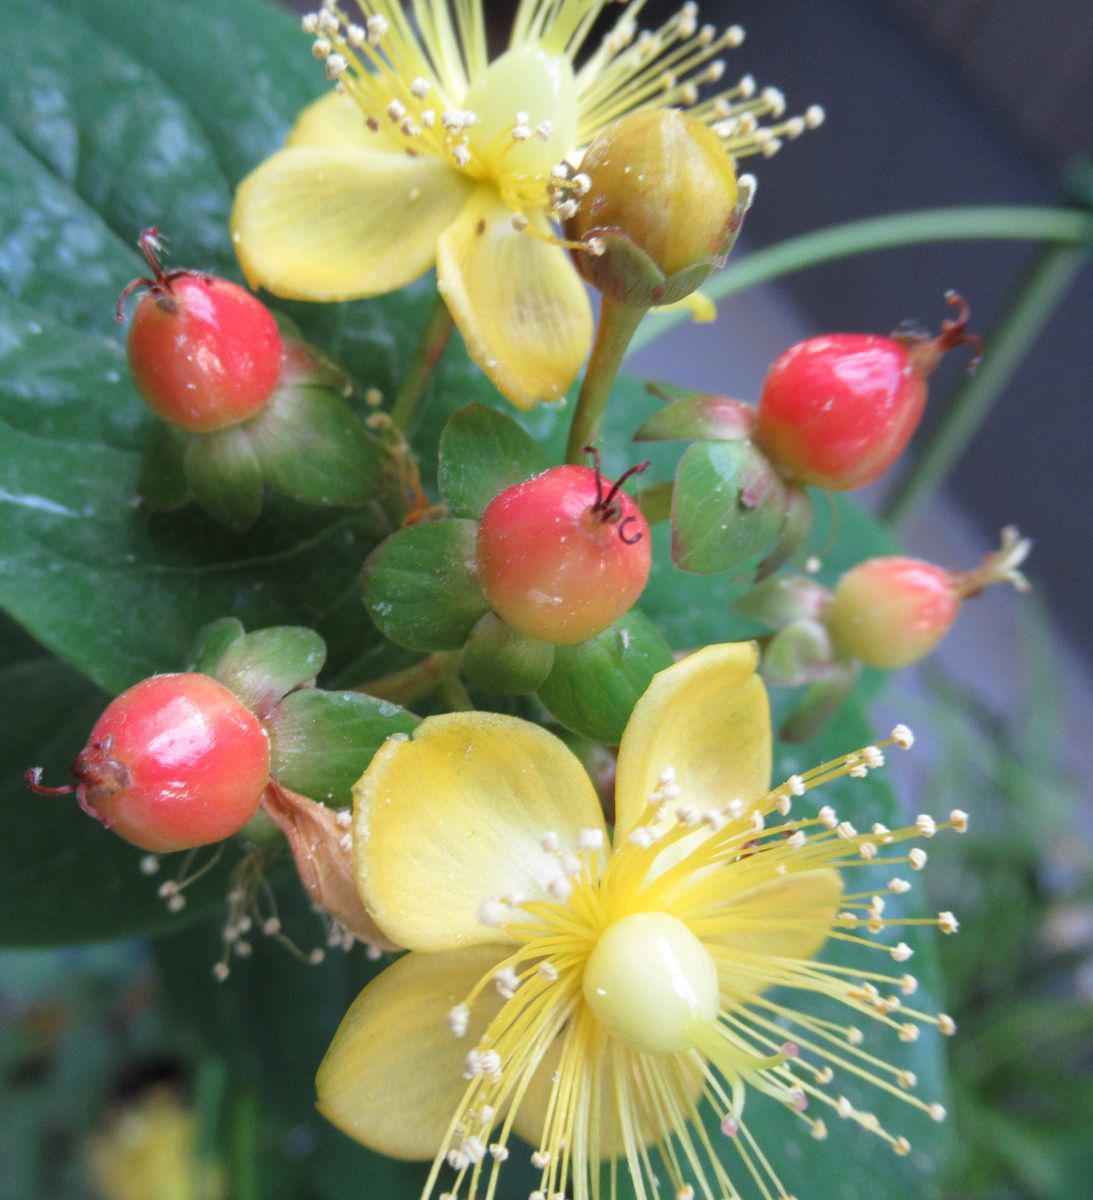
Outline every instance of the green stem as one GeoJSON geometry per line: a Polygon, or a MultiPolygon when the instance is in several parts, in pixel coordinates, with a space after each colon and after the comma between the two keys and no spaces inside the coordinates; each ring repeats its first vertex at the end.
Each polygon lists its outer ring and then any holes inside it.
{"type": "MultiPolygon", "coordinates": [[[[226,1065],[220,1058],[207,1054],[200,1057],[197,1066],[195,1084],[195,1108],[197,1119],[197,1155],[203,1165],[214,1161],[217,1154],[219,1133],[223,1124],[223,1109],[228,1080],[226,1065]]],[[[203,1191],[200,1200],[207,1200],[203,1191]]]]}
{"type": "Polygon", "coordinates": [[[573,416],[566,451],[566,463],[582,462],[584,447],[594,442],[620,365],[635,331],[647,311],[645,307],[618,303],[603,296],[596,337],[573,416]]]}
{"type": "Polygon", "coordinates": [[[636,498],[642,513],[650,525],[670,519],[671,508],[674,486],[672,482],[665,482],[648,487],[639,492],[636,498]]]}
{"type": "Polygon", "coordinates": [[[260,1200],[259,1159],[260,1155],[259,1140],[260,1126],[257,1094],[252,1087],[242,1087],[236,1092],[231,1111],[230,1148],[230,1194],[234,1200],[260,1200]]]}
{"type": "Polygon", "coordinates": [[[978,372],[963,384],[942,419],[936,425],[923,448],[886,503],[884,515],[892,526],[901,525],[929,498],[956,464],[1085,262],[1085,247],[1072,245],[1058,245],[1042,250],[1014,291],[1013,298],[984,341],[987,349],[978,372]]]}
{"type": "MultiPolygon", "coordinates": [[[[914,211],[856,221],[793,238],[746,257],[712,277],[703,290],[711,299],[721,300],[755,286],[822,263],[858,254],[908,245],[956,240],[1000,240],[1053,242],[1074,247],[1093,245],[1093,214],[1064,208],[1020,206],[974,206],[914,211]]],[[[638,349],[690,317],[684,310],[663,311],[643,324],[631,341],[631,350],[638,349]]]]}
{"type": "Polygon", "coordinates": [[[398,429],[405,432],[413,421],[432,375],[447,346],[453,327],[453,321],[443,299],[438,296],[432,312],[423,330],[414,358],[407,371],[390,413],[391,420],[398,429]]]}

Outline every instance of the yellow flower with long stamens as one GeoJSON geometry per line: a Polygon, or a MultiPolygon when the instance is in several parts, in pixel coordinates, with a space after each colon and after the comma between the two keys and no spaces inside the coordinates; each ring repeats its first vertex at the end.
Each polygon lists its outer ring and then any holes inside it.
{"type": "MultiPolygon", "coordinates": [[[[902,919],[885,915],[885,899],[910,887],[900,875],[873,892],[843,885],[862,866],[920,869],[925,853],[905,844],[943,828],[924,816],[911,828],[859,833],[825,806],[815,815],[792,815],[794,799],[832,778],[864,775],[882,763],[885,744],[910,745],[909,730],[770,789],[770,720],[753,644],[709,646],[657,675],[633,712],[619,750],[613,851],[592,783],[568,749],[544,729],[512,717],[464,712],[426,719],[412,735],[389,739],[357,786],[354,834],[358,886],[385,934],[412,950],[366,987],[345,1018],[318,1073],[319,1108],[332,1122],[367,1145],[393,1156],[435,1158],[424,1195],[444,1200],[494,1197],[502,1164],[526,1140],[541,1178],[531,1199],[599,1200],[617,1193],[617,1171],[600,1163],[623,1158],[639,1200],[657,1195],[656,1163],[681,1197],[740,1197],[737,1180],[747,1175],[766,1200],[786,1193],[744,1115],[748,1092],[759,1092],[799,1116],[814,1137],[825,1136],[824,1115],[847,1117],[906,1155],[909,1143],[845,1097],[835,1079],[864,1080],[941,1120],[944,1110],[915,1096],[913,1075],[863,1047],[860,1024],[870,1020],[893,1038],[912,1042],[924,1025],[953,1033],[952,1019],[910,1007],[915,979],[893,968],[911,949],[876,937],[897,925],[933,924],[951,933],[956,918],[902,919]],[[828,938],[852,943],[882,962],[855,970],[814,959],[828,938]],[[840,1000],[849,1015],[844,1022],[809,1013],[816,998],[840,1000]],[[699,1117],[702,1100],[716,1110],[722,1133],[709,1135],[699,1117]]],[[[955,812],[947,825],[963,831],[967,815],[955,812]]]]}
{"type": "Polygon", "coordinates": [[[783,121],[784,101],[775,89],[758,90],[749,75],[700,102],[698,86],[722,80],[721,51],[738,45],[744,35],[737,25],[722,32],[699,24],[696,4],[687,4],[658,30],[639,34],[636,21],[645,0],[627,3],[608,34],[590,51],[587,44],[607,0],[520,0],[506,51],[490,60],[482,0],[415,0],[406,13],[400,0],[334,0],[303,19],[336,90],[302,112],[283,148],[242,182],[233,211],[233,237],[247,280],[285,297],[326,302],[371,296],[402,288],[436,264],[438,287],[473,356],[503,394],[522,410],[561,396],[585,360],[593,331],[589,301],[555,225],[575,213],[586,184],[578,169],[583,149],[612,118],[648,107],[686,107],[718,132],[731,159],[770,152],[823,117],[819,109],[783,121]]]}

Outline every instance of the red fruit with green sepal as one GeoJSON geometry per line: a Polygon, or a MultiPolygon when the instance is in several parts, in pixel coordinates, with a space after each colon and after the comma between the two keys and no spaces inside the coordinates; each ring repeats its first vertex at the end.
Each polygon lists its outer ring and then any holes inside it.
{"type": "Polygon", "coordinates": [[[124,320],[122,304],[133,290],[146,287],[134,311],[127,346],[130,367],[137,389],[151,408],[166,421],[191,433],[209,433],[241,423],[260,411],[272,395],[280,377],[283,351],[281,336],[271,312],[256,297],[238,285],[224,279],[183,270],[164,273],[154,253],[161,247],[157,231],[152,227],[142,232],[139,244],[154,272],[154,278],[141,278],[128,285],[119,300],[118,317],[124,320]]]}
{"type": "Polygon", "coordinates": [[[38,768],[28,773],[28,783],[41,794],[74,793],[83,809],[117,834],[141,848],[162,854],[216,843],[240,831],[254,815],[269,780],[269,740],[258,719],[231,691],[210,677],[195,672],[151,676],[120,695],[103,712],[71,769],[78,782],[63,788],[42,788],[38,768]]]}
{"type": "Polygon", "coordinates": [[[620,490],[622,480],[646,467],[644,463],[611,485],[597,469],[575,465],[557,466],[501,492],[485,510],[477,534],[477,562],[482,588],[493,610],[514,629],[540,641],[564,645],[587,641],[628,611],[646,586],[651,559],[648,525],[635,502],[620,490]]]}
{"type": "Polygon", "coordinates": [[[839,581],[823,619],[838,655],[857,659],[869,666],[890,670],[906,666],[928,655],[952,627],[963,601],[995,583],[1008,583],[1023,592],[1029,586],[1020,568],[1032,545],[1013,528],[1003,530],[1001,548],[986,557],[978,568],[966,571],[950,571],[923,560],[894,556],[871,559],[849,570],[839,581]]]}
{"type": "Polygon", "coordinates": [[[914,334],[885,337],[860,333],[816,336],[790,348],[774,362],[764,383],[757,414],[755,440],[772,461],[798,482],[838,492],[862,487],[880,477],[904,451],[922,417],[927,395],[926,379],[946,351],[960,344],[978,345],[978,339],[966,332],[968,308],[961,298],[950,292],[945,298],[960,309],[955,320],[944,322],[938,337],[914,334]]]}

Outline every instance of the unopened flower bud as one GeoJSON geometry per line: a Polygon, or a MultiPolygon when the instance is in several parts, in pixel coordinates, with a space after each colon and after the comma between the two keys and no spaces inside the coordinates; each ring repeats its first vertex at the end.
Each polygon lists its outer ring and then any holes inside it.
{"type": "Polygon", "coordinates": [[[654,305],[675,302],[695,290],[729,250],[746,211],[732,161],[717,136],[699,120],[678,110],[656,109],[630,113],[607,126],[592,143],[580,166],[590,185],[566,231],[575,240],[601,239],[605,247],[603,255],[577,254],[578,265],[587,280],[614,300],[632,304],[654,305]]]}

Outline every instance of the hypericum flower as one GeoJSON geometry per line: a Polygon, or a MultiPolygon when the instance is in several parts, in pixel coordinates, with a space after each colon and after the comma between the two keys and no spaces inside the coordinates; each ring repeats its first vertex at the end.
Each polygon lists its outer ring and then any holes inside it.
{"type": "MultiPolygon", "coordinates": [[[[681,1198],[739,1195],[717,1143],[731,1145],[766,1200],[786,1194],[744,1117],[747,1092],[760,1092],[799,1116],[813,1137],[825,1136],[824,1114],[851,1119],[904,1155],[910,1144],[844,1096],[835,1080],[867,1081],[941,1120],[945,1112],[913,1094],[914,1076],[862,1047],[866,1020],[902,1041],[914,1041],[925,1024],[952,1034],[953,1021],[905,1006],[916,980],[884,966],[904,962],[912,950],[876,936],[897,925],[956,925],[950,913],[933,920],[886,917],[885,898],[910,887],[900,875],[872,890],[842,889],[844,868],[920,866],[902,847],[909,838],[934,835],[941,824],[860,833],[828,807],[791,817],[793,800],[832,778],[863,775],[883,762],[883,745],[910,745],[909,730],[770,788],[769,710],[752,644],[710,646],[658,674],[635,708],[619,750],[613,852],[592,784],[568,748],[539,726],[503,715],[460,713],[426,719],[409,738],[390,738],[357,786],[354,831],[359,887],[385,933],[412,950],[368,985],[346,1015],[317,1076],[319,1108],[336,1125],[374,1149],[403,1158],[436,1156],[424,1193],[444,1200],[494,1195],[497,1171],[524,1138],[541,1178],[531,1200],[616,1196],[616,1170],[601,1179],[601,1160],[623,1157],[639,1197],[654,1196],[656,1160],[681,1198]],[[850,942],[883,961],[855,969],[814,960],[828,938],[850,942]],[[817,998],[843,1002],[845,1022],[810,1012],[817,998]],[[698,1113],[703,1100],[715,1109],[723,1138],[707,1135],[698,1113]]],[[[947,826],[966,828],[966,815],[954,813],[947,826]]]]}
{"type": "Polygon", "coordinates": [[[586,357],[593,329],[588,298],[554,225],[574,215],[588,184],[578,169],[583,149],[612,118],[647,107],[685,107],[718,132],[731,159],[771,152],[823,117],[819,109],[784,120],[784,97],[775,89],[759,90],[748,75],[700,102],[699,85],[721,81],[726,66],[718,54],[741,43],[743,30],[699,25],[696,4],[687,3],[657,31],[638,33],[637,16],[645,0],[630,2],[596,48],[585,47],[607,0],[520,0],[506,52],[490,60],[483,0],[420,0],[408,16],[398,0],[346,0],[328,0],[302,22],[337,89],[303,111],[281,150],[244,181],[236,197],[232,233],[249,282],[286,297],[326,302],[371,296],[401,288],[437,263],[439,289],[474,358],[504,395],[521,409],[563,395],[586,357]]]}

